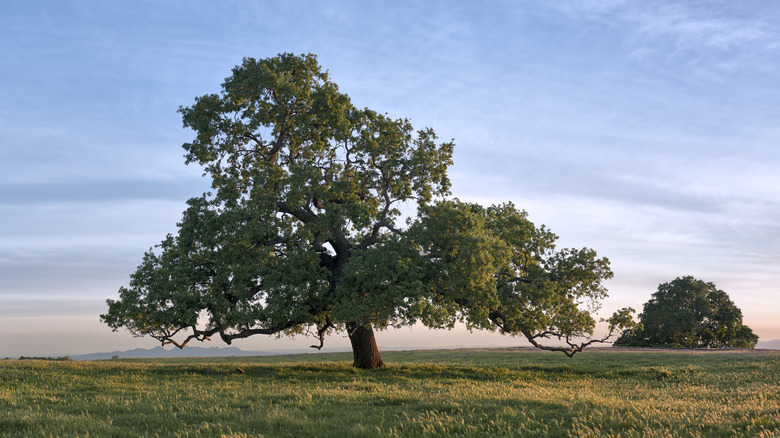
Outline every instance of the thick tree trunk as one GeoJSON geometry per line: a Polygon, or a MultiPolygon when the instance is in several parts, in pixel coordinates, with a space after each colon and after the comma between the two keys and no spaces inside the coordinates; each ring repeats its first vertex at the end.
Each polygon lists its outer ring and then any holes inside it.
{"type": "Polygon", "coordinates": [[[376,369],[384,366],[376,342],[373,330],[369,324],[349,323],[347,325],[348,335],[352,345],[354,362],[353,367],[364,369],[376,369]]]}

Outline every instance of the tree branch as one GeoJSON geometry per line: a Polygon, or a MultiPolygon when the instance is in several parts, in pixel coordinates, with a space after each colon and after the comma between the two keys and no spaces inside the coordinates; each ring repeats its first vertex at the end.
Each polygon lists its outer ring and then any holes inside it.
{"type": "Polygon", "coordinates": [[[183,349],[190,341],[194,339],[202,342],[208,340],[214,335],[218,333],[223,341],[229,345],[236,339],[243,339],[257,334],[270,335],[276,334],[300,324],[302,322],[288,321],[272,328],[259,328],[247,329],[234,333],[226,333],[222,327],[216,327],[205,330],[200,330],[194,325],[186,327],[181,327],[171,332],[168,330],[163,330],[161,334],[150,333],[151,336],[161,342],[163,346],[171,344],[181,349],[183,349]],[[181,330],[192,329],[192,334],[188,335],[181,343],[172,338],[177,335],[181,330]]]}
{"type": "Polygon", "coordinates": [[[318,350],[322,349],[324,345],[324,339],[327,332],[331,328],[335,327],[328,317],[325,325],[321,327],[318,326],[318,333],[319,345],[311,345],[310,348],[314,348],[318,350]]]}
{"type": "Polygon", "coordinates": [[[535,334],[528,330],[521,328],[514,330],[514,327],[508,328],[505,323],[505,317],[502,311],[495,310],[490,312],[488,317],[502,332],[512,334],[518,332],[525,336],[528,341],[536,348],[547,351],[562,352],[569,357],[573,357],[576,353],[584,351],[583,349],[595,343],[606,343],[614,333],[615,328],[611,327],[608,335],[600,339],[590,339],[579,344],[571,341],[570,335],[559,332],[549,331],[545,331],[535,334]],[[537,339],[542,338],[546,339],[552,336],[565,341],[568,346],[552,346],[540,344],[537,339]]]}
{"type": "Polygon", "coordinates": [[[305,223],[310,223],[314,222],[317,218],[316,214],[307,211],[303,209],[293,210],[286,202],[282,201],[277,201],[276,206],[279,212],[289,214],[305,223]]]}

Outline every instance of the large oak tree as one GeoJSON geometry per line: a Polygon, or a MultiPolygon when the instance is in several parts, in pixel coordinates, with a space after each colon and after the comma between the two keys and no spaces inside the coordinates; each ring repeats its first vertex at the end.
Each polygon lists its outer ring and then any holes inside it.
{"type": "MultiPolygon", "coordinates": [[[[187,162],[200,164],[212,181],[213,192],[189,200],[177,233],[146,253],[127,287],[120,288],[118,300],[108,300],[108,312],[100,318],[115,330],[122,328],[182,347],[192,340],[205,340],[217,335],[226,342],[259,334],[314,334],[320,349],[328,332],[345,331],[352,344],[355,367],[374,368],[383,366],[373,330],[422,322],[431,327],[452,327],[457,320],[476,328],[495,329],[524,336],[538,347],[573,354],[598,339],[590,339],[595,323],[590,313],[607,294],[600,282],[612,276],[608,261],[588,249],[555,251],[553,233],[535,226],[511,204],[487,208],[448,199],[450,183],[446,172],[452,161],[453,142],[438,142],[433,129],[414,130],[407,119],[393,119],[368,109],[357,109],[319,66],[314,56],[283,54],[266,60],[245,59],[223,83],[221,93],[200,96],[192,106],[179,108],[185,125],[196,133],[194,141],[184,144],[187,162]],[[406,224],[400,223],[401,205],[418,206],[417,217],[406,224]],[[566,341],[566,346],[544,346],[538,341],[552,336],[566,341]]],[[[631,322],[625,309],[610,319],[610,334],[631,322]]]]}

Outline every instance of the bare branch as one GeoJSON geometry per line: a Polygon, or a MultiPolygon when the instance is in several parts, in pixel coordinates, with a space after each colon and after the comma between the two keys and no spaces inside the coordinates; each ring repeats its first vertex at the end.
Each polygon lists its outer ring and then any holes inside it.
{"type": "Polygon", "coordinates": [[[314,348],[318,350],[322,349],[324,345],[324,339],[327,332],[331,328],[335,327],[332,323],[328,317],[326,324],[322,327],[318,327],[318,333],[319,345],[311,345],[310,348],[314,348]]]}
{"type": "Polygon", "coordinates": [[[194,325],[187,327],[181,327],[170,333],[166,329],[163,335],[159,335],[151,334],[152,337],[161,341],[163,346],[170,344],[182,349],[193,339],[195,339],[199,341],[210,340],[210,337],[218,331],[217,329],[213,329],[205,331],[198,330],[194,325]],[[178,342],[172,338],[182,330],[188,329],[186,328],[190,328],[194,331],[182,342],[178,342]]]}

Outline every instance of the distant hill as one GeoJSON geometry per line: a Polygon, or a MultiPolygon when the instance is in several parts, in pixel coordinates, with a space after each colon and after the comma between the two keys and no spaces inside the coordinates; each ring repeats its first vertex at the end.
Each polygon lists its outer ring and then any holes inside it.
{"type": "Polygon", "coordinates": [[[158,346],[150,349],[144,349],[140,348],[131,350],[96,353],[69,356],[74,360],[101,360],[110,359],[117,355],[120,358],[166,358],[189,357],[219,357],[242,356],[256,356],[273,354],[268,352],[258,351],[245,351],[235,347],[185,347],[184,349],[174,348],[168,349],[158,346]]]}
{"type": "Polygon", "coordinates": [[[775,339],[777,340],[763,341],[759,341],[757,344],[756,348],[761,349],[776,349],[780,350],[780,339],[775,339]]]}

